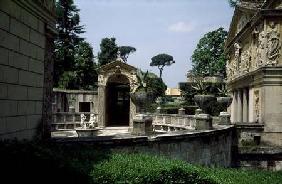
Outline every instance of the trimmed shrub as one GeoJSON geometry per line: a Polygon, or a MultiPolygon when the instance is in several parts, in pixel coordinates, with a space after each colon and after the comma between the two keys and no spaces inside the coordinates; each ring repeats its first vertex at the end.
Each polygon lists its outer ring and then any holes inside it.
{"type": "Polygon", "coordinates": [[[90,175],[91,175],[94,184],[107,183],[116,183],[139,184],[147,183],[154,184],[158,184],[160,183],[165,184],[178,183],[201,184],[214,184],[215,182],[209,178],[204,177],[199,175],[192,166],[188,164],[181,161],[174,160],[170,160],[160,157],[146,155],[140,154],[113,154],[111,159],[107,161],[102,162],[94,167],[90,175]]]}

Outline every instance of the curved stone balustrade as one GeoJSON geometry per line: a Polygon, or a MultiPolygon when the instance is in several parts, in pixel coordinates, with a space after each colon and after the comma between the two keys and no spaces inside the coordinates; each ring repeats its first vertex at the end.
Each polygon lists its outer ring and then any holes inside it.
{"type": "Polygon", "coordinates": [[[94,124],[92,123],[97,124],[98,122],[98,114],[89,112],[55,112],[57,113],[53,113],[52,130],[69,129],[74,129],[81,126],[81,116],[83,113],[86,117],[85,122],[87,123],[94,124]],[[95,117],[94,120],[94,122],[92,122],[93,120],[89,120],[92,119],[89,117],[93,116],[95,117]]]}
{"type": "Polygon", "coordinates": [[[151,115],[153,119],[153,130],[157,132],[159,131],[162,132],[166,132],[184,130],[195,130],[196,122],[196,120],[195,115],[187,115],[169,114],[151,114],[151,115]]]}

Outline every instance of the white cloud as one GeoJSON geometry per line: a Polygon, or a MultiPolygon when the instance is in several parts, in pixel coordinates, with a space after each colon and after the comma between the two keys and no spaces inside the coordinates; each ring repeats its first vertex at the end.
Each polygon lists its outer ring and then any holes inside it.
{"type": "Polygon", "coordinates": [[[192,23],[188,23],[181,21],[178,22],[169,26],[169,31],[176,32],[190,32],[194,30],[194,25],[190,24],[192,23]]]}

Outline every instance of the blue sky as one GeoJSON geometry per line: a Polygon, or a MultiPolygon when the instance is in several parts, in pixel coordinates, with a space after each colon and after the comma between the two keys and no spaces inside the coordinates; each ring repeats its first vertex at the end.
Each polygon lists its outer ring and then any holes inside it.
{"type": "Polygon", "coordinates": [[[186,73],[192,67],[190,58],[200,38],[206,33],[221,27],[228,29],[230,24],[233,13],[233,9],[229,7],[228,0],[73,0],[80,10],[81,24],[85,25],[86,32],[83,36],[86,40],[92,44],[95,56],[99,50],[99,46],[102,38],[109,37],[116,37],[116,42],[119,46],[126,45],[135,47],[138,50],[128,58],[128,63],[139,68],[153,72],[158,75],[159,71],[156,67],[150,67],[151,58],[156,55],[162,53],[166,53],[172,55],[176,63],[164,69],[163,78],[168,87],[177,87],[178,83],[186,81],[186,73]]]}

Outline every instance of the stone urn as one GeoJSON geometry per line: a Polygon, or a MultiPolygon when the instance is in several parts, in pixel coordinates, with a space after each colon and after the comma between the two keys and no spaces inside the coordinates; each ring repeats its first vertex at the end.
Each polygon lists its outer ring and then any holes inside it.
{"type": "Polygon", "coordinates": [[[231,105],[232,101],[232,97],[228,96],[224,97],[217,97],[217,102],[223,106],[226,113],[228,107],[231,105]]]}
{"type": "Polygon", "coordinates": [[[194,100],[199,107],[204,113],[209,114],[211,113],[211,108],[216,102],[216,97],[213,95],[195,95],[194,98],[194,100]]]}
{"type": "Polygon", "coordinates": [[[153,98],[153,94],[149,92],[143,91],[137,91],[135,92],[130,94],[131,98],[133,102],[136,106],[136,110],[137,114],[144,114],[146,110],[147,104],[148,106],[151,102],[152,104],[153,98]]]}
{"type": "Polygon", "coordinates": [[[152,118],[151,116],[145,114],[146,108],[153,100],[153,96],[152,93],[149,93],[145,91],[137,91],[131,94],[131,98],[133,102],[136,106],[136,110],[137,114],[134,118],[133,121],[133,126],[131,132],[132,135],[141,136],[150,135],[153,133],[152,118]]]}

